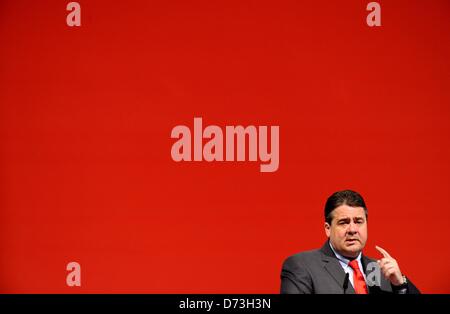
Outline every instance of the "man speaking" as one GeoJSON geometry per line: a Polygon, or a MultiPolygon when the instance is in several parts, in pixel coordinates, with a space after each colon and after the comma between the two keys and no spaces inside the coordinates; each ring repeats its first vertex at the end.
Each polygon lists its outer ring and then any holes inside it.
{"type": "Polygon", "coordinates": [[[419,294],[419,290],[403,275],[397,262],[387,251],[380,247],[376,247],[382,256],[378,261],[364,256],[362,252],[367,240],[367,223],[368,211],[362,196],[356,192],[349,190],[343,190],[335,193],[328,198],[325,207],[325,232],[328,239],[321,249],[299,253],[289,257],[284,261],[281,273],[281,293],[332,294],[356,294],[380,293],[419,294]]]}

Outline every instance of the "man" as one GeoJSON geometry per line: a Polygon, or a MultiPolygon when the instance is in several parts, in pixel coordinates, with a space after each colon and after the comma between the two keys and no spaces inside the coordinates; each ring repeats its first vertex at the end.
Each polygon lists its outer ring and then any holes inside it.
{"type": "Polygon", "coordinates": [[[298,253],[286,259],[283,265],[281,275],[281,293],[334,294],[355,294],[379,293],[416,294],[421,292],[403,275],[397,262],[387,251],[377,246],[376,248],[383,257],[377,261],[361,254],[367,240],[367,222],[368,212],[364,201],[359,193],[349,190],[343,190],[335,193],[328,198],[325,207],[325,232],[328,239],[321,249],[298,253]]]}

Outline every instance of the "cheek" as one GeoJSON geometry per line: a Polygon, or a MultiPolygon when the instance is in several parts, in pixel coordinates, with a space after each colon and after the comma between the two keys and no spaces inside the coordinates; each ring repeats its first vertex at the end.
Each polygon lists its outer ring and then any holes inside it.
{"type": "Polygon", "coordinates": [[[364,237],[368,238],[367,237],[367,226],[363,228],[363,231],[364,237]]]}
{"type": "Polygon", "coordinates": [[[367,225],[366,224],[362,226],[361,225],[360,232],[363,233],[367,233],[367,225]]]}
{"type": "Polygon", "coordinates": [[[362,227],[361,229],[360,227],[359,233],[361,238],[366,239],[367,237],[367,229],[366,227],[362,227]]]}
{"type": "Polygon", "coordinates": [[[334,233],[337,238],[345,238],[346,232],[347,231],[343,228],[336,228],[334,233]]]}

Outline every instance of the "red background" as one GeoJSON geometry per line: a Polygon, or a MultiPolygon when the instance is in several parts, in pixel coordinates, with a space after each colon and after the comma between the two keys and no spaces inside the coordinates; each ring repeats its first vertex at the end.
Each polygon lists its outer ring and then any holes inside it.
{"type": "Polygon", "coordinates": [[[401,268],[424,293],[450,292],[449,250],[450,132],[450,5],[448,1],[381,1],[382,26],[374,29],[366,25],[366,1],[98,1],[81,1],[81,28],[66,26],[66,1],[0,1],[0,293],[278,293],[281,264],[287,256],[303,250],[320,247],[326,239],[323,229],[323,205],[332,192],[347,188],[358,190],[365,198],[369,209],[369,238],[365,253],[378,258],[374,245],[383,246],[399,263],[401,268]],[[280,125],[280,169],[273,173],[260,173],[259,162],[173,162],[170,156],[172,127],[183,124],[193,127],[193,117],[202,117],[205,125],[280,125]],[[82,287],[66,287],[66,264],[72,261],[81,263],[82,287]]]}

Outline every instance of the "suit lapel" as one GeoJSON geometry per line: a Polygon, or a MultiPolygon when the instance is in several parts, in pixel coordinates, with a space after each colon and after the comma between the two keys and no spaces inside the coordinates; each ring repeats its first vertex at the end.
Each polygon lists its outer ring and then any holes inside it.
{"type": "MultiPolygon", "coordinates": [[[[334,279],[340,287],[344,288],[345,272],[334,254],[329,246],[328,240],[322,248],[321,247],[323,265],[326,270],[334,279]]],[[[350,282],[348,282],[347,288],[345,291],[346,294],[355,294],[354,288],[350,282]]]]}

